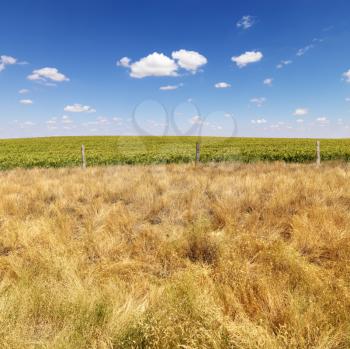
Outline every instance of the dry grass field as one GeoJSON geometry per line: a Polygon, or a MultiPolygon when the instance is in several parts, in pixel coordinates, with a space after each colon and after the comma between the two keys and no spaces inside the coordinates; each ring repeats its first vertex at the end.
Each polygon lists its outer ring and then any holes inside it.
{"type": "Polygon", "coordinates": [[[101,167],[86,169],[13,170],[0,173],[0,348],[187,348],[317,348],[350,348],[350,167],[345,164],[326,164],[317,169],[314,165],[253,164],[179,165],[101,167]]]}

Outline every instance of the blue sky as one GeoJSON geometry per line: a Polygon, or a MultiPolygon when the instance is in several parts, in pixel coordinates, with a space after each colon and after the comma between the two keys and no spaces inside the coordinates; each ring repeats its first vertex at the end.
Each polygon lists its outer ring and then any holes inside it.
{"type": "Polygon", "coordinates": [[[123,2],[110,0],[37,0],[25,1],[13,0],[2,3],[0,17],[0,138],[66,135],[117,135],[138,134],[173,135],[196,134],[226,136],[300,137],[349,137],[350,131],[350,2],[345,0],[286,0],[204,1],[196,0],[123,2]]]}

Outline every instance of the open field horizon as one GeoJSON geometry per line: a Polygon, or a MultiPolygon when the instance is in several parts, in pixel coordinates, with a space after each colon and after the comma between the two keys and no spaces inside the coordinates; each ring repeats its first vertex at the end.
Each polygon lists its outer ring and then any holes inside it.
{"type": "Polygon", "coordinates": [[[336,165],[326,163],[320,168],[312,165],[276,163],[252,164],[213,164],[194,166],[190,164],[150,165],[56,169],[19,169],[0,172],[0,347],[8,349],[31,348],[102,348],[182,348],[299,349],[350,348],[350,273],[349,267],[350,245],[350,166],[346,163],[336,165]]]}
{"type": "MultiPolygon", "coordinates": [[[[239,162],[278,161],[308,163],[314,162],[316,158],[316,139],[306,138],[277,138],[219,137],[169,136],[72,136],[68,137],[55,137],[29,138],[0,140],[0,169],[3,170],[20,167],[28,168],[39,167],[72,167],[81,165],[81,147],[84,143],[88,166],[129,164],[187,163],[195,161],[196,143],[200,142],[200,159],[202,163],[215,162],[239,162]]],[[[320,139],[321,145],[321,161],[334,160],[350,160],[350,139],[320,139]]]]}
{"type": "Polygon", "coordinates": [[[114,0],[2,0],[0,10],[0,349],[350,349],[350,0],[247,0],[243,1],[159,0],[118,1],[114,0]]]}

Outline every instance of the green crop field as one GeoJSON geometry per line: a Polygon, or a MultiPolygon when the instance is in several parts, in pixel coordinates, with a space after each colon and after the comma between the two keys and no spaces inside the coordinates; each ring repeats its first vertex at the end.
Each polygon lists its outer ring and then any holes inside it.
{"type": "MultiPolygon", "coordinates": [[[[194,137],[109,137],[60,137],[0,140],[0,169],[7,169],[19,167],[29,168],[34,167],[58,167],[77,166],[81,164],[81,145],[84,144],[86,148],[86,157],[88,166],[99,165],[126,164],[175,163],[194,161],[195,156],[195,143],[200,140],[201,146],[201,161],[205,162],[214,161],[240,161],[244,162],[263,161],[309,162],[315,161],[315,139],[279,139],[257,138],[229,138],[207,137],[198,138],[194,137]]],[[[321,141],[321,160],[350,160],[350,139],[328,139],[321,141]]]]}

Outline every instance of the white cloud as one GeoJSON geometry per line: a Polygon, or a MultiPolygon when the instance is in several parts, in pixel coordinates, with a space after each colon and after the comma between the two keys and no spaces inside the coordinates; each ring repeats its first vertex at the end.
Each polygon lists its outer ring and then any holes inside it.
{"type": "Polygon", "coordinates": [[[179,86],[177,85],[165,85],[167,86],[162,86],[158,89],[165,91],[170,90],[174,90],[178,89],[179,86]]]}
{"type": "Polygon", "coordinates": [[[130,76],[136,78],[142,78],[152,76],[176,76],[177,74],[178,67],[175,61],[162,53],[155,52],[145,57],[140,59],[140,60],[129,65],[130,71],[130,76]]]}
{"type": "Polygon", "coordinates": [[[269,127],[272,129],[276,130],[280,130],[284,127],[288,129],[289,127],[290,129],[289,125],[286,125],[285,122],[279,121],[277,123],[273,124],[272,123],[269,127]]]}
{"type": "Polygon", "coordinates": [[[197,70],[208,62],[206,57],[195,51],[189,51],[182,49],[181,50],[172,52],[172,58],[176,60],[177,60],[177,64],[182,68],[192,72],[193,73],[197,72],[197,70]]]}
{"type": "Polygon", "coordinates": [[[308,45],[303,48],[302,48],[297,51],[296,55],[300,57],[301,56],[302,56],[307,52],[313,48],[315,47],[313,46],[315,45],[312,44],[308,45]]]}
{"type": "Polygon", "coordinates": [[[17,60],[16,58],[10,56],[2,55],[1,57],[0,55],[0,59],[3,64],[7,65],[11,65],[16,64],[17,60]]]}
{"type": "Polygon", "coordinates": [[[239,56],[235,56],[231,58],[232,61],[236,63],[239,68],[242,68],[249,64],[258,62],[263,58],[263,54],[261,52],[257,51],[248,51],[243,54],[239,56]]]}
{"type": "Polygon", "coordinates": [[[0,72],[4,70],[5,69],[7,65],[13,65],[17,63],[17,59],[13,57],[4,55],[1,55],[0,58],[0,72]]]}
{"type": "Polygon", "coordinates": [[[30,121],[25,121],[27,122],[22,123],[22,125],[27,126],[33,126],[36,124],[30,121]]]}
{"type": "Polygon", "coordinates": [[[264,97],[257,97],[253,98],[249,101],[254,104],[258,107],[260,107],[266,102],[266,98],[264,97]]]}
{"type": "Polygon", "coordinates": [[[24,121],[26,122],[19,123],[19,127],[22,129],[28,128],[32,127],[36,125],[34,122],[30,121],[24,121]]]}
{"type": "Polygon", "coordinates": [[[282,60],[276,67],[277,69],[281,69],[285,66],[292,64],[294,62],[291,60],[282,60]]]}
{"type": "Polygon", "coordinates": [[[343,75],[346,80],[346,81],[350,83],[350,68],[347,72],[343,73],[343,75]]]}
{"type": "Polygon", "coordinates": [[[245,15],[247,16],[243,16],[236,24],[237,27],[239,28],[248,29],[252,27],[255,23],[255,18],[249,15],[245,15]]]}
{"type": "Polygon", "coordinates": [[[50,118],[52,119],[46,121],[45,123],[48,125],[53,125],[57,124],[57,119],[55,116],[54,118],[50,118]]]}
{"type": "Polygon", "coordinates": [[[108,119],[109,118],[107,118],[103,116],[100,116],[96,118],[96,122],[100,125],[106,125],[110,123],[108,119]]]}
{"type": "Polygon", "coordinates": [[[122,125],[124,121],[123,118],[119,117],[114,117],[113,116],[112,121],[118,125],[118,126],[122,125]]]}
{"type": "Polygon", "coordinates": [[[329,124],[329,120],[325,117],[320,117],[316,119],[316,123],[317,122],[322,125],[329,124]]]}
{"type": "Polygon", "coordinates": [[[125,57],[121,58],[119,61],[118,60],[116,64],[118,65],[116,66],[128,67],[130,66],[131,60],[131,59],[127,57],[125,57]]]}
{"type": "Polygon", "coordinates": [[[350,102],[350,97],[348,97],[346,98],[345,99],[346,102],[350,102]]]}
{"type": "Polygon", "coordinates": [[[177,76],[179,67],[196,74],[197,70],[207,63],[207,58],[195,51],[189,51],[182,49],[177,51],[172,52],[172,59],[162,53],[154,52],[145,57],[144,57],[137,61],[132,63],[128,57],[124,57],[117,62],[117,65],[130,69],[130,76],[134,78],[141,78],[153,76],[159,77],[164,76],[177,76]]]}
{"type": "Polygon", "coordinates": [[[263,84],[268,86],[272,86],[273,80],[272,78],[266,78],[263,82],[263,84]]]}
{"type": "Polygon", "coordinates": [[[29,99],[23,99],[19,101],[21,104],[25,105],[29,105],[33,104],[33,101],[29,99]]]}
{"type": "Polygon", "coordinates": [[[193,124],[199,124],[197,125],[203,124],[204,121],[200,116],[196,115],[197,116],[193,116],[190,120],[190,123],[193,124]]]}
{"type": "Polygon", "coordinates": [[[304,120],[302,119],[297,119],[296,122],[299,123],[304,123],[304,120]]]}
{"type": "Polygon", "coordinates": [[[179,84],[177,85],[171,85],[161,86],[159,89],[163,91],[175,90],[182,86],[183,86],[183,84],[179,84]]]}
{"type": "Polygon", "coordinates": [[[40,81],[44,82],[51,81],[58,82],[69,81],[69,78],[67,77],[63,74],[59,72],[56,68],[46,67],[41,69],[35,70],[32,73],[32,74],[27,77],[29,80],[36,81],[40,81]]]}
{"type": "Polygon", "coordinates": [[[28,89],[21,89],[17,92],[20,94],[26,94],[30,92],[28,89]]]}
{"type": "Polygon", "coordinates": [[[253,120],[251,120],[251,123],[254,124],[266,124],[267,122],[267,120],[263,118],[259,119],[253,120]]]}
{"type": "Polygon", "coordinates": [[[91,107],[86,105],[79,104],[75,103],[77,104],[69,105],[65,106],[64,111],[68,112],[79,113],[85,112],[89,113],[93,113],[97,111],[91,107]]]}
{"type": "Polygon", "coordinates": [[[62,123],[65,124],[71,124],[73,123],[73,119],[72,121],[69,116],[65,115],[63,115],[62,118],[62,123]]]}
{"type": "Polygon", "coordinates": [[[226,82],[219,82],[214,85],[216,87],[214,88],[220,89],[224,89],[232,87],[230,86],[232,85],[226,82]]]}
{"type": "Polygon", "coordinates": [[[297,116],[303,116],[307,115],[309,111],[307,110],[309,109],[303,108],[297,108],[294,112],[294,114],[292,115],[297,116]]]}
{"type": "Polygon", "coordinates": [[[97,130],[101,127],[103,127],[109,125],[113,122],[117,125],[119,126],[122,125],[123,121],[123,119],[122,118],[114,117],[111,119],[108,118],[103,116],[98,116],[95,120],[86,122],[82,124],[83,126],[88,127],[93,126],[97,127],[94,129],[97,130]]]}

